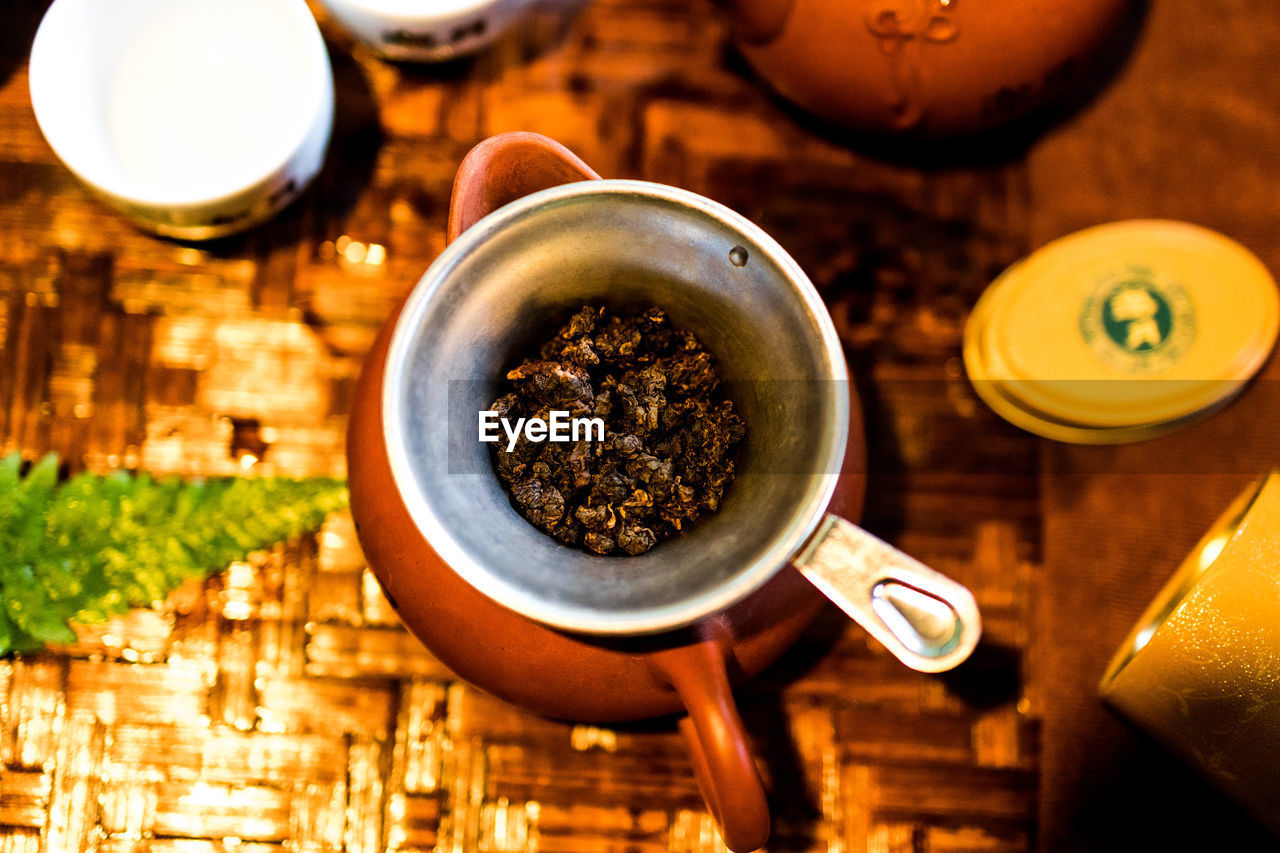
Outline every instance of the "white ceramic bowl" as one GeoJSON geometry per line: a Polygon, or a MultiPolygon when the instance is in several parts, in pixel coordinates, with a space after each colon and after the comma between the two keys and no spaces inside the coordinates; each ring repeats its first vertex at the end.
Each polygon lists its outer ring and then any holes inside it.
{"type": "Polygon", "coordinates": [[[207,239],[236,232],[269,218],[301,193],[321,167],[333,124],[334,85],[328,55],[314,19],[302,0],[55,0],[41,23],[30,54],[30,91],[35,114],[44,136],[62,161],[106,200],[155,233],[182,239],[207,239]]]}
{"type": "Polygon", "coordinates": [[[533,0],[319,0],[333,16],[355,36],[386,58],[399,61],[432,62],[444,61],[477,51],[502,35],[533,0]]]}

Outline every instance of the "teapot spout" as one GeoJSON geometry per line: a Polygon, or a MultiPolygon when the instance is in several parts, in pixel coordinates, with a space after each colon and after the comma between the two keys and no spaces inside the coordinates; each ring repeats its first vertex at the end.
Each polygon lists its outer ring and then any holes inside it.
{"type": "Polygon", "coordinates": [[[735,37],[739,42],[754,45],[762,45],[776,38],[782,31],[793,6],[795,0],[721,0],[731,13],[735,37]]]}

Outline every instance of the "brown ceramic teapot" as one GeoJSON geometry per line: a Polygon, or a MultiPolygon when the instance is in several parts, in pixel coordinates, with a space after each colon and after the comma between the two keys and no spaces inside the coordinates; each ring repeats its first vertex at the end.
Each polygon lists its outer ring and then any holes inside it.
{"type": "Polygon", "coordinates": [[[778,92],[818,116],[859,130],[934,137],[982,131],[1025,116],[1045,102],[1065,96],[1087,79],[1086,73],[1134,5],[1130,0],[775,0],[723,0],[732,12],[738,42],[745,57],[778,92]]]}
{"type": "Polygon", "coordinates": [[[676,188],[636,181],[602,180],[562,146],[535,134],[503,134],[478,145],[463,162],[455,184],[449,222],[450,244],[383,328],[358,385],[347,438],[351,508],[368,562],[408,628],[457,674],[497,696],[545,715],[585,721],[619,721],[688,711],[681,723],[701,789],[730,849],[747,852],[764,844],[770,826],[765,796],[731,693],[731,683],[761,671],[795,640],[826,601],[819,587],[909,665],[930,672],[952,667],[971,652],[979,632],[978,613],[969,592],[843,520],[860,512],[864,484],[862,428],[839,340],[817,293],[793,260],[755,225],[716,203],[676,188]],[[530,525],[513,510],[477,434],[477,415],[493,401],[502,371],[533,339],[586,303],[658,304],[713,351],[748,427],[738,475],[719,512],[639,558],[601,557],[565,547],[530,525]]]}

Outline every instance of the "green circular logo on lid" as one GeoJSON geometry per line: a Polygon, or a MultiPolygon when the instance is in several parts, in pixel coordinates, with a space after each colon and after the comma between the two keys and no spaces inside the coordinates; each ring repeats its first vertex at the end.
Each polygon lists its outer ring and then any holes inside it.
{"type": "Polygon", "coordinates": [[[1195,312],[1189,296],[1181,285],[1159,276],[1149,267],[1133,266],[1105,278],[1096,285],[1085,299],[1079,319],[1081,332],[1091,351],[1110,367],[1128,373],[1149,373],[1163,370],[1175,364],[1185,353],[1195,335],[1195,312]]]}

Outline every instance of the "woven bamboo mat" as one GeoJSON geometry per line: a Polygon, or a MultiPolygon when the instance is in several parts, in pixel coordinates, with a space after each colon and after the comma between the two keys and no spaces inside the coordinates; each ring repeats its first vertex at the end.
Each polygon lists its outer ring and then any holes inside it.
{"type": "MultiPolygon", "coordinates": [[[[178,591],[166,604],[85,632],[76,646],[0,664],[0,696],[5,696],[1,748],[0,816],[7,850],[194,850],[703,851],[722,850],[699,800],[679,738],[667,721],[615,730],[544,720],[511,708],[458,681],[401,629],[353,549],[349,519],[336,516],[317,537],[259,554],[207,583],[178,591]]],[[[744,717],[766,761],[778,813],[772,850],[1024,850],[1034,805],[1035,724],[1010,703],[979,711],[936,681],[906,673],[886,655],[832,620],[796,655],[744,692],[744,717]]],[[[998,566],[1010,541],[993,528],[984,535],[983,559],[998,566]]]]}
{"type": "MultiPolygon", "coordinates": [[[[1033,174],[1022,156],[966,168],[919,170],[858,154],[770,97],[729,51],[723,14],[709,3],[668,0],[596,0],[578,15],[551,5],[477,61],[424,71],[379,62],[329,28],[338,92],[338,124],[326,171],[296,206],[249,235],[194,247],[146,237],[95,201],[50,154],[31,116],[24,59],[44,2],[16,0],[5,9],[0,58],[0,445],[33,456],[54,449],[78,469],[136,468],[179,475],[342,474],[345,421],[362,358],[383,319],[442,248],[448,192],[459,160],[476,141],[501,130],[536,130],[562,141],[602,174],[675,183],[724,202],[761,224],[800,261],[828,302],[859,382],[870,434],[867,526],[973,588],[983,609],[987,639],[973,662],[946,678],[913,674],[833,614],[826,614],[787,657],[739,692],[744,716],[774,794],[774,851],[1025,851],[1036,841],[1045,670],[1035,627],[1043,582],[1038,444],[988,413],[965,382],[958,358],[964,316],[988,280],[1030,247],[1033,174]]],[[[368,573],[346,516],[335,516],[316,534],[263,553],[150,609],[82,633],[77,645],[0,663],[0,853],[283,851],[712,851],[721,849],[671,719],[608,729],[542,719],[497,702],[458,680],[402,629],[368,573]]]]}

